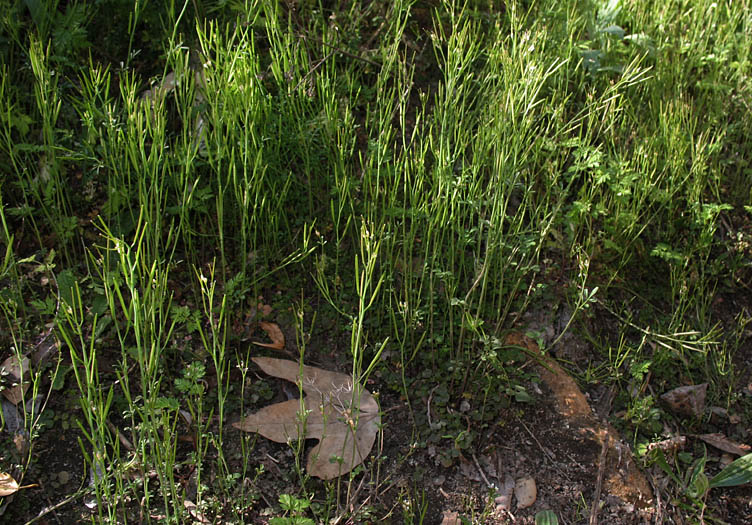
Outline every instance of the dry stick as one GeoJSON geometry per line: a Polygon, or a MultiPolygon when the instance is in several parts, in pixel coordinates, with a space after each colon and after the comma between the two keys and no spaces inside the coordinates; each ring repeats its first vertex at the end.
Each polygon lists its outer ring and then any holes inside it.
{"type": "Polygon", "coordinates": [[[303,83],[307,81],[310,76],[326,61],[332,56],[334,55],[335,51],[332,51],[326,56],[317,62],[306,74],[298,83],[294,88],[293,91],[297,91],[297,90],[303,83]]]}
{"type": "Polygon", "coordinates": [[[555,458],[550,451],[544,448],[536,437],[525,423],[523,420],[519,419],[519,421],[543,453],[547,457],[555,464],[555,458]]]}
{"type": "Polygon", "coordinates": [[[485,474],[475,454],[473,452],[472,457],[475,465],[487,487],[495,490],[496,488],[488,479],[485,474]]]}
{"type": "Polygon", "coordinates": [[[440,385],[436,385],[430,392],[427,402],[427,419],[429,426],[430,429],[433,429],[431,414],[431,403],[434,392],[438,387],[440,385]]]}
{"type": "Polygon", "coordinates": [[[338,53],[349,57],[353,59],[362,61],[376,67],[381,67],[381,64],[367,58],[354,54],[330,44],[329,44],[322,40],[305,35],[301,34],[300,37],[306,40],[313,40],[333,50],[333,53],[338,53]]]}
{"type": "Polygon", "coordinates": [[[589,525],[597,525],[598,521],[599,503],[603,482],[605,472],[605,468],[607,460],[607,453],[610,440],[610,435],[606,429],[599,460],[599,467],[593,500],[590,513],[589,521],[589,525]]]}
{"type": "Polygon", "coordinates": [[[27,521],[25,525],[30,525],[39,520],[48,514],[52,512],[58,522],[56,514],[56,510],[77,499],[92,490],[88,487],[85,488],[80,488],[77,492],[54,505],[43,508],[38,514],[37,516],[28,521],[27,521]]]}
{"type": "MultiPolygon", "coordinates": [[[[522,419],[518,419],[518,420],[543,453],[549,460],[553,469],[557,471],[562,477],[570,481],[572,480],[569,475],[564,471],[557,466],[556,459],[552,452],[543,447],[539,441],[522,419]]],[[[570,459],[572,459],[570,455],[570,459]]]]}
{"type": "Polygon", "coordinates": [[[652,486],[656,500],[654,519],[655,525],[659,525],[663,523],[663,506],[660,493],[660,489],[656,480],[652,472],[648,471],[648,475],[650,476],[650,482],[652,486]]]}

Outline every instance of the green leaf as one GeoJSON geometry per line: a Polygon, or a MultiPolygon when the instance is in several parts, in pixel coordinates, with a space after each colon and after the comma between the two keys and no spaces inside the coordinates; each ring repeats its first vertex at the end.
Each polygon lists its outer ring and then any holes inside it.
{"type": "Polygon", "coordinates": [[[617,25],[613,24],[600,30],[603,32],[619,39],[621,39],[624,37],[625,33],[624,29],[617,25]]]}
{"type": "Polygon", "coordinates": [[[51,389],[58,391],[64,387],[65,379],[66,375],[73,369],[72,366],[62,366],[56,370],[52,379],[51,389]]]}
{"type": "Polygon", "coordinates": [[[709,481],[709,488],[722,487],[729,487],[741,485],[752,481],[752,452],[736,460],[730,464],[709,481]]]}
{"type": "Polygon", "coordinates": [[[536,513],[535,518],[535,525],[558,525],[558,519],[556,515],[553,511],[549,510],[544,510],[536,513]]]}
{"type": "Polygon", "coordinates": [[[679,479],[668,464],[663,453],[660,449],[656,449],[656,454],[655,461],[658,466],[679,486],[683,486],[682,482],[679,479]]]}
{"type": "Polygon", "coordinates": [[[69,268],[60,272],[57,276],[57,281],[59,293],[65,303],[70,306],[74,306],[76,298],[76,291],[75,289],[77,281],[73,273],[69,268]]]}

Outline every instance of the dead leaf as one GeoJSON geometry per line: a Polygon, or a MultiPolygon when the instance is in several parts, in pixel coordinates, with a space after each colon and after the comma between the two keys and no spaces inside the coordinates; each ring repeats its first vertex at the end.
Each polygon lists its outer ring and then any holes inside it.
{"type": "MultiPolygon", "coordinates": [[[[171,72],[166,75],[161,83],[146,91],[142,94],[142,99],[150,103],[153,109],[157,104],[158,100],[164,97],[175,89],[180,83],[186,81],[187,74],[180,78],[176,76],[175,72],[171,72]]],[[[193,73],[196,90],[194,94],[193,108],[198,108],[205,100],[202,92],[206,86],[205,77],[203,71],[195,71],[193,73]]],[[[205,154],[206,144],[204,133],[205,122],[204,124],[203,114],[199,113],[195,122],[193,136],[196,140],[199,146],[199,153],[205,154]]]]}
{"type": "Polygon", "coordinates": [[[0,496],[7,496],[13,494],[19,490],[19,486],[15,479],[9,474],[4,472],[0,474],[0,496]]]}
{"type": "Polygon", "coordinates": [[[303,438],[320,439],[319,444],[311,450],[307,463],[308,474],[324,479],[330,479],[345,474],[363,462],[372,449],[381,420],[377,402],[367,390],[354,384],[351,376],[310,366],[302,366],[302,379],[299,364],[293,361],[259,357],[252,360],[268,374],[295,383],[301,382],[306,398],[290,400],[266,407],[232,425],[246,432],[256,432],[269,439],[282,443],[303,438]],[[302,407],[308,412],[303,425],[298,415],[302,407]]]}
{"type": "Polygon", "coordinates": [[[284,349],[285,343],[285,337],[279,326],[275,323],[263,322],[263,321],[259,323],[260,328],[267,334],[272,341],[272,343],[253,342],[258,346],[280,350],[284,349]]]}
{"type": "Polygon", "coordinates": [[[271,305],[265,304],[261,301],[258,306],[258,308],[261,312],[262,317],[267,317],[271,315],[272,311],[272,309],[271,305]]]}
{"type": "Polygon", "coordinates": [[[18,482],[9,474],[5,472],[0,472],[0,496],[9,496],[18,492],[18,482]]]}
{"type": "Polygon", "coordinates": [[[198,511],[197,505],[189,500],[184,500],[184,507],[194,519],[196,521],[193,523],[205,524],[212,523],[205,516],[198,511]]]}
{"type": "Polygon", "coordinates": [[[512,498],[514,491],[515,483],[512,477],[506,474],[504,482],[500,487],[499,492],[494,501],[497,509],[505,511],[510,511],[512,507],[512,498]]]}
{"type": "Polygon", "coordinates": [[[697,437],[712,446],[723,451],[741,456],[748,454],[752,449],[749,445],[737,443],[730,440],[722,433],[711,433],[709,434],[697,435],[697,437]]]}
{"type": "Polygon", "coordinates": [[[30,385],[29,380],[23,381],[22,379],[28,374],[30,361],[28,357],[24,357],[19,361],[18,357],[14,355],[6,359],[0,366],[3,376],[6,376],[5,382],[11,384],[1,392],[12,403],[16,405],[23,400],[24,395],[30,385]]]}
{"type": "Polygon", "coordinates": [[[4,472],[0,472],[0,497],[3,497],[11,495],[22,489],[37,487],[37,484],[32,484],[23,486],[19,486],[17,481],[9,474],[4,472]]]}
{"type": "Polygon", "coordinates": [[[516,480],[514,491],[515,497],[517,501],[517,508],[522,509],[527,508],[533,505],[537,498],[537,489],[535,481],[532,477],[527,476],[516,480]]]}
{"type": "Polygon", "coordinates": [[[704,383],[699,385],[691,385],[676,388],[665,393],[661,396],[661,400],[665,402],[672,411],[678,414],[689,416],[701,417],[704,411],[706,394],[708,383],[704,383]]]}

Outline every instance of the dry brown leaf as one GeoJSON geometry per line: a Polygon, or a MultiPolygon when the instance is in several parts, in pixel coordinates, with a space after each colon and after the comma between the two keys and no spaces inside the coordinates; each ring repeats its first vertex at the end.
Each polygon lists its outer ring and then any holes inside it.
{"type": "Polygon", "coordinates": [[[514,479],[510,475],[506,475],[504,483],[501,486],[499,492],[494,501],[498,510],[510,511],[512,507],[512,497],[514,493],[515,483],[514,479]]]}
{"type": "Polygon", "coordinates": [[[37,487],[39,485],[35,484],[27,485],[23,486],[19,486],[17,481],[9,474],[4,472],[0,472],[0,497],[3,497],[11,495],[15,493],[21,489],[37,487]]]}
{"type": "Polygon", "coordinates": [[[310,366],[302,366],[302,379],[299,365],[295,361],[260,357],[252,359],[267,374],[295,383],[301,382],[302,388],[306,395],[302,400],[294,399],[266,407],[232,425],[246,432],[256,432],[269,439],[282,443],[303,438],[320,439],[319,444],[312,449],[308,457],[307,468],[309,474],[324,479],[331,479],[344,474],[363,462],[372,449],[381,419],[377,402],[367,390],[354,384],[351,376],[310,366]],[[297,415],[303,407],[307,412],[304,426],[297,415]],[[304,427],[304,433],[299,432],[304,427]]]}
{"type": "Polygon", "coordinates": [[[17,356],[9,356],[0,366],[0,370],[3,370],[3,376],[6,376],[6,381],[13,385],[4,389],[2,393],[9,401],[15,405],[22,401],[24,395],[30,385],[28,380],[22,382],[22,377],[26,376],[29,371],[29,358],[24,356],[20,362],[17,356]]]}
{"type": "Polygon", "coordinates": [[[262,303],[259,303],[259,307],[258,308],[260,311],[263,317],[267,317],[272,314],[272,309],[271,305],[266,304],[262,303]]]}
{"type": "Polygon", "coordinates": [[[191,516],[196,521],[193,523],[206,524],[212,523],[205,516],[198,511],[197,505],[189,500],[184,500],[184,506],[191,516]]]}
{"type": "Polygon", "coordinates": [[[267,334],[272,341],[272,343],[253,342],[259,346],[280,350],[284,349],[285,343],[285,337],[279,326],[275,323],[263,322],[263,321],[259,323],[260,328],[267,334]]]}
{"type": "Polygon", "coordinates": [[[676,388],[667,392],[661,396],[661,400],[665,402],[674,413],[689,416],[701,417],[704,411],[706,394],[708,383],[686,386],[676,388]]]}
{"type": "Polygon", "coordinates": [[[9,474],[4,472],[0,474],[0,496],[7,496],[13,494],[19,490],[19,486],[15,479],[9,474]]]}
{"type": "Polygon", "coordinates": [[[710,445],[720,450],[741,456],[748,454],[752,449],[749,445],[737,443],[730,440],[722,433],[712,433],[708,434],[698,435],[697,437],[710,445]]]}

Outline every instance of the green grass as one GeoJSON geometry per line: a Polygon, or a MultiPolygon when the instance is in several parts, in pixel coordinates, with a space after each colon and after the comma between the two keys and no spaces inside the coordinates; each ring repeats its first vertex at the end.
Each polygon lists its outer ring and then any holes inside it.
{"type": "MultiPolygon", "coordinates": [[[[248,459],[254,442],[244,438],[239,463],[227,455],[226,424],[244,413],[254,378],[247,368],[252,353],[236,331],[261,297],[282,312],[290,308],[302,360],[331,343],[310,338],[319,322],[347,347],[336,359],[358,380],[378,374],[409,401],[443,383],[450,398],[515,387],[514,354],[500,342],[508,329],[521,329],[524,313],[568,305],[570,330],[584,317],[601,315],[616,323],[618,334],[580,329],[600,354],[583,378],[615,386],[628,416],[623,427],[635,444],[657,439],[663,416],[651,395],[631,399],[629,391],[709,382],[712,403],[727,408],[739,402],[733,358],[750,317],[745,309],[729,320],[715,311],[720,300],[749,292],[752,197],[750,93],[752,14],[746,2],[511,2],[502,8],[486,2],[344,3],[337,8],[301,1],[293,11],[275,2],[187,2],[149,11],[140,3],[113,0],[62,6],[52,0],[14,3],[2,14],[0,38],[0,207],[2,357],[28,355],[47,324],[62,343],[58,362],[34,363],[30,393],[53,397],[49,377],[72,366],[67,385],[80,391],[79,429],[98,522],[132,521],[132,501],[176,524],[185,518],[185,488],[177,474],[192,468],[195,504],[208,516],[239,522],[259,500],[248,459]],[[186,411],[194,447],[188,458],[178,449],[186,411]]],[[[312,504],[286,515],[323,521],[360,507],[357,475],[323,487],[312,504]]],[[[0,452],[3,471],[26,472],[41,434],[54,431],[36,405],[22,412],[31,447],[21,458],[0,452]]],[[[304,502],[317,491],[301,469],[296,482],[304,502]]],[[[431,431],[414,420],[416,442],[431,441],[431,431]]],[[[416,506],[405,515],[423,516],[424,499],[410,492],[416,506]]],[[[458,434],[457,448],[473,446],[458,434]]]]}

